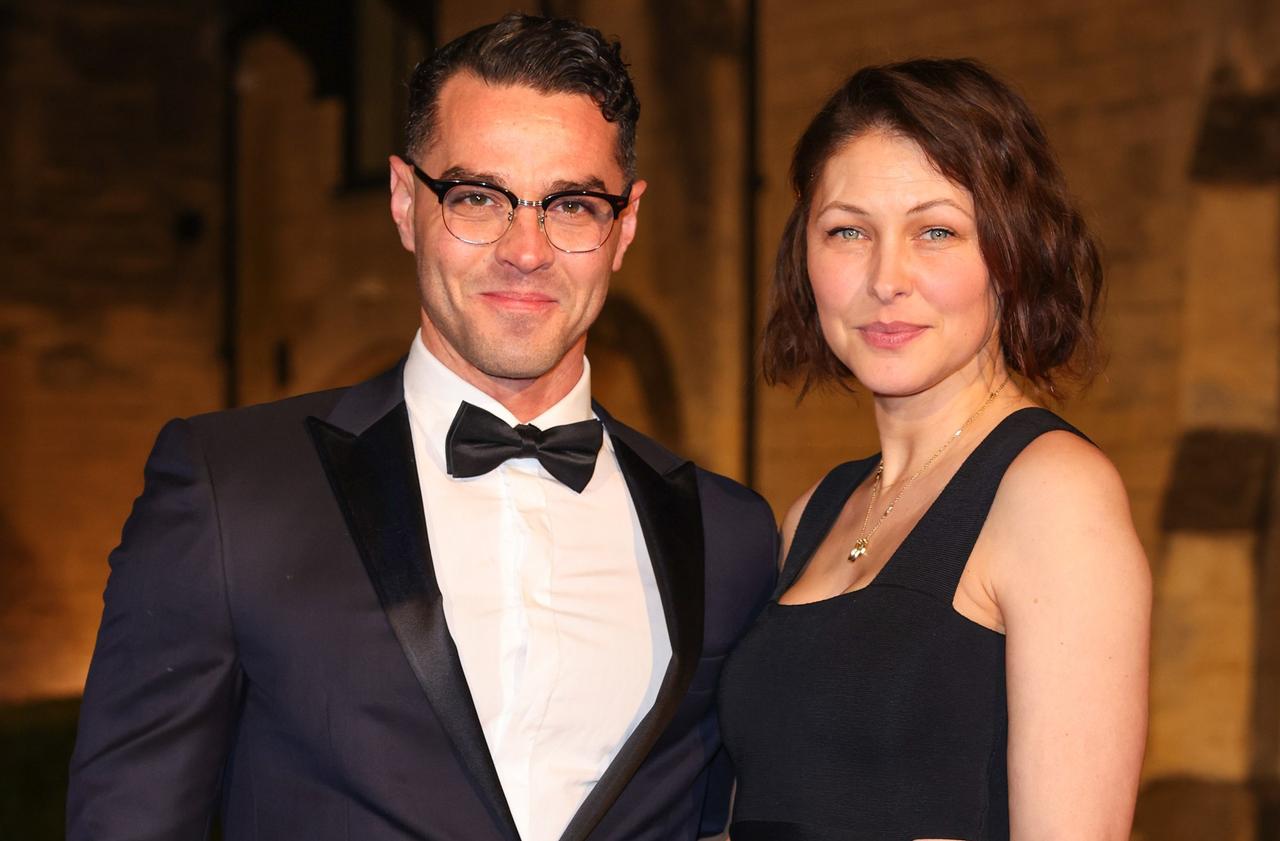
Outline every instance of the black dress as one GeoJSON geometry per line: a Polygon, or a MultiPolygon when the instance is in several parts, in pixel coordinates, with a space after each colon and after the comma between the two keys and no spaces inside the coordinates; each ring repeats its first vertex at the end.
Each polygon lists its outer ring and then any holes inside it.
{"type": "Polygon", "coordinates": [[[720,715],[723,739],[737,768],[738,785],[730,834],[733,841],[909,841],[920,838],[992,841],[1009,838],[1004,636],[962,617],[951,607],[956,588],[1004,473],[1017,454],[1040,433],[1073,427],[1045,409],[1022,409],[1006,417],[971,454],[869,586],[814,603],[781,606],[776,599],[794,583],[855,489],[878,463],[878,456],[837,466],[816,488],[799,522],[772,601],[726,661],[720,680],[720,715]]]}

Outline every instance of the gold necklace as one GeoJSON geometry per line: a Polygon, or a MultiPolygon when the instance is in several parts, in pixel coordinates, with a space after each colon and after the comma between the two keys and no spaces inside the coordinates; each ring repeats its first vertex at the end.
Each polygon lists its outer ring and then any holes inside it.
{"type": "Polygon", "coordinates": [[[887,519],[903,496],[911,486],[985,410],[998,397],[1008,380],[989,395],[984,402],[909,478],[868,532],[871,514],[881,490],[884,469],[883,458],[877,468],[867,509],[859,536],[847,556],[848,561],[854,562],[868,551],[870,541],[883,522],[887,519]]]}

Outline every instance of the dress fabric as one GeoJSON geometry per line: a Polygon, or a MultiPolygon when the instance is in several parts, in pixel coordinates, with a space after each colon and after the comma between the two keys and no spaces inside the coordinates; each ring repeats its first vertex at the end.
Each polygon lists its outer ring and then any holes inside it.
{"type": "Polygon", "coordinates": [[[802,515],[771,601],[726,661],[721,675],[719,705],[723,739],[737,769],[738,785],[730,834],[734,841],[912,841],[916,839],[1007,840],[1009,836],[1004,636],[959,615],[952,606],[955,591],[1004,473],[1015,457],[1037,436],[1055,429],[1080,433],[1048,410],[1028,407],[1008,415],[970,455],[872,582],[867,587],[808,604],[782,605],[776,599],[794,583],[855,489],[878,464],[879,455],[837,466],[819,484],[802,515]]]}

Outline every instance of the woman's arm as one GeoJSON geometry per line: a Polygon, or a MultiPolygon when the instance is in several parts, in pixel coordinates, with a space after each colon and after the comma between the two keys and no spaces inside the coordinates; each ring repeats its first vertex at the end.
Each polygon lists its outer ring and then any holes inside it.
{"type": "Polygon", "coordinates": [[[1151,585],[1148,565],[1131,520],[1127,496],[1116,469],[1098,449],[1069,433],[1055,432],[1038,438],[1010,467],[992,508],[991,584],[1006,627],[1009,725],[1010,819],[1014,841],[1049,841],[1079,839],[1128,841],[1146,736],[1151,585]]]}

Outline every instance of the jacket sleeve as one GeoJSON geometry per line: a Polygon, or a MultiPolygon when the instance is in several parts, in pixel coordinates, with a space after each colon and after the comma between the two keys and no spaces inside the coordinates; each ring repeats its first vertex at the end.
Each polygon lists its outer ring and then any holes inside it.
{"type": "Polygon", "coordinates": [[[734,767],[726,749],[722,746],[715,755],[709,767],[706,792],[704,797],[698,832],[698,838],[722,837],[727,827],[734,784],[734,767]]]}
{"type": "MultiPolygon", "coordinates": [[[[750,560],[749,577],[754,585],[749,595],[751,608],[748,615],[754,619],[771,595],[776,584],[781,538],[770,508],[761,497],[755,507],[754,516],[743,520],[758,527],[759,532],[750,532],[749,551],[742,552],[741,556],[750,560]]],[[[735,768],[726,748],[722,745],[712,759],[708,771],[707,786],[703,802],[698,833],[699,838],[724,838],[730,818],[730,810],[735,783],[735,768]]]]}
{"type": "Polygon", "coordinates": [[[204,456],[189,423],[175,419],[162,430],[145,468],[145,485],[124,528],[120,545],[112,552],[102,620],[84,694],[75,749],[71,761],[67,811],[69,841],[174,841],[205,838],[218,796],[220,780],[235,725],[244,681],[236,655],[223,562],[217,503],[204,456]]]}

